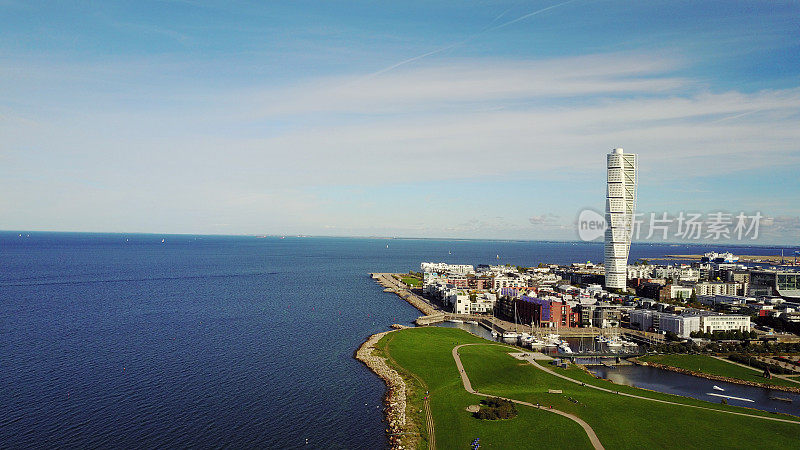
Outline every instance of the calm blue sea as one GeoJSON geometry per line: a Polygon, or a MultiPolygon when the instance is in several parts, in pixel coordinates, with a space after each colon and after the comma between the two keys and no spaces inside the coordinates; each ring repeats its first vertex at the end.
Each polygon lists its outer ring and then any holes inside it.
{"type": "MultiPolygon", "coordinates": [[[[385,386],[351,355],[366,337],[394,323],[411,323],[418,312],[394,295],[384,293],[368,276],[368,272],[418,270],[420,260],[475,264],[500,262],[520,265],[602,260],[601,243],[403,240],[332,238],[278,238],[47,233],[1,232],[0,245],[0,447],[184,447],[379,448],[384,446],[381,401],[385,386]]],[[[649,245],[633,245],[632,258],[731,249],[727,247],[649,245]]],[[[775,249],[753,248],[748,254],[776,254],[775,249]]]]}

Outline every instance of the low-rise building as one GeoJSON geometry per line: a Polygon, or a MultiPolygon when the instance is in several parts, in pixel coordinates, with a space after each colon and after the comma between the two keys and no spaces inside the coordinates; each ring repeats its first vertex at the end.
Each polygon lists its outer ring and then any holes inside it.
{"type": "Polygon", "coordinates": [[[515,306],[515,313],[520,323],[529,324],[541,327],[562,327],[567,328],[580,326],[580,316],[577,310],[573,310],[571,306],[566,302],[550,299],[523,296],[519,299],[514,300],[515,306]]]}
{"type": "Polygon", "coordinates": [[[713,333],[717,331],[730,331],[728,330],[750,331],[750,317],[745,315],[737,315],[716,313],[711,311],[693,310],[686,309],[683,314],[687,316],[700,316],[700,331],[707,333],[713,333]]]}
{"type": "Polygon", "coordinates": [[[474,267],[471,265],[458,265],[442,263],[421,262],[420,268],[422,272],[427,272],[448,273],[461,274],[465,275],[470,273],[474,273],[474,267]]]}
{"type": "Polygon", "coordinates": [[[751,297],[738,296],[734,295],[699,295],[697,298],[699,303],[710,306],[723,305],[737,305],[744,304],[751,301],[755,303],[756,299],[751,297]]]}
{"type": "Polygon", "coordinates": [[[750,331],[750,316],[740,315],[722,314],[713,312],[690,309],[686,309],[680,314],[674,314],[642,309],[630,311],[630,326],[643,331],[666,332],[671,332],[683,338],[689,338],[691,332],[700,331],[707,333],[712,333],[719,331],[737,330],[742,331],[750,331]]]}
{"type": "Polygon", "coordinates": [[[660,312],[651,310],[638,309],[630,311],[630,326],[643,331],[658,332],[671,332],[682,338],[689,338],[691,333],[700,330],[700,318],[697,316],[686,316],[660,312]]]}
{"type": "Polygon", "coordinates": [[[698,296],[702,295],[706,296],[713,295],[738,295],[739,291],[739,286],[737,283],[717,282],[702,282],[695,285],[695,290],[698,296]]]}

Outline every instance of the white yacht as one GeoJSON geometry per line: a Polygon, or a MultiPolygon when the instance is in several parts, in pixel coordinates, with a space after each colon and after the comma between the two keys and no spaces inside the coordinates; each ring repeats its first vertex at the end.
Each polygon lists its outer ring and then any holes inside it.
{"type": "Polygon", "coordinates": [[[513,340],[517,340],[520,336],[520,333],[515,332],[511,331],[507,331],[502,334],[503,339],[513,340]]]}
{"type": "Polygon", "coordinates": [[[559,335],[555,334],[549,334],[545,336],[544,341],[546,347],[556,347],[562,342],[559,335]]]}
{"type": "Polygon", "coordinates": [[[563,353],[569,354],[574,353],[572,349],[570,347],[567,341],[563,341],[558,345],[558,349],[563,353]]]}

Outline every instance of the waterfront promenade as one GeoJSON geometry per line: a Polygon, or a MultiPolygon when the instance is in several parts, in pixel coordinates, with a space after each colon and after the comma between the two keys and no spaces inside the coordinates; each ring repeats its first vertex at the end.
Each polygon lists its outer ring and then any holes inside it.
{"type": "Polygon", "coordinates": [[[371,277],[383,287],[385,292],[393,292],[424,314],[415,320],[415,324],[419,326],[426,326],[451,320],[474,321],[486,328],[500,333],[511,332],[525,332],[542,334],[556,333],[563,337],[593,337],[599,335],[609,336],[618,335],[643,343],[664,343],[665,337],[661,334],[623,328],[603,328],[591,327],[569,328],[538,328],[528,325],[510,322],[488,315],[464,314],[457,314],[443,310],[440,306],[413,292],[406,285],[396,278],[400,274],[384,273],[371,273],[371,277]]]}

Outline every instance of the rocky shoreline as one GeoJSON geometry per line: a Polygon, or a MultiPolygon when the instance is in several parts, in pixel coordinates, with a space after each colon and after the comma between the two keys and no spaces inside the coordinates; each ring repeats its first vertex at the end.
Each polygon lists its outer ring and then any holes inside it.
{"type": "Polygon", "coordinates": [[[794,393],[800,393],[800,388],[796,387],[785,386],[749,381],[721,376],[700,372],[685,369],[653,362],[646,362],[640,361],[635,358],[630,359],[637,364],[675,372],[712,380],[764,388],[794,393]]]}
{"type": "Polygon", "coordinates": [[[435,308],[405,287],[401,286],[401,282],[393,278],[395,274],[378,273],[374,273],[370,275],[375,281],[383,287],[385,292],[390,292],[394,293],[411,305],[427,316],[428,315],[436,314],[438,312],[435,308]]]}
{"type": "MultiPolygon", "coordinates": [[[[355,353],[355,358],[363,363],[386,383],[387,389],[384,399],[385,408],[384,413],[388,425],[386,430],[390,449],[403,449],[401,438],[409,423],[406,414],[406,385],[400,374],[388,365],[386,359],[374,354],[375,346],[380,339],[394,330],[373,334],[361,345],[355,353]]],[[[407,328],[401,325],[392,325],[396,329],[407,328]]]]}

